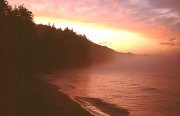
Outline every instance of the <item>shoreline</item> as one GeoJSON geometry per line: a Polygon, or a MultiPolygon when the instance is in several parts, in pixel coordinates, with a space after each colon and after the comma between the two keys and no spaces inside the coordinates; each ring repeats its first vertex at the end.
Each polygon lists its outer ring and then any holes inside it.
{"type": "MultiPolygon", "coordinates": [[[[78,103],[81,107],[82,108],[89,112],[91,115],[96,116],[127,116],[131,113],[128,110],[128,109],[118,106],[115,104],[110,103],[105,101],[102,99],[98,98],[94,98],[90,96],[81,96],[81,94],[75,96],[70,94],[66,93],[66,91],[63,91],[63,86],[57,86],[59,85],[55,83],[54,84],[52,80],[55,80],[52,78],[56,78],[56,76],[52,76],[50,79],[49,75],[46,79],[47,79],[47,83],[48,82],[53,86],[57,87],[57,89],[59,92],[64,94],[70,98],[68,99],[70,99],[74,102],[78,103]]],[[[59,84],[61,85],[60,82],[59,84]]],[[[74,78],[76,78],[75,76],[74,78]]],[[[72,85],[71,87],[73,87],[72,85]]]]}
{"type": "Polygon", "coordinates": [[[42,79],[41,78],[42,82],[43,87],[44,85],[44,91],[42,92],[47,92],[47,97],[48,95],[49,101],[53,102],[52,103],[52,106],[50,107],[54,107],[55,111],[51,113],[56,114],[52,116],[95,116],[92,114],[84,108],[77,102],[72,99],[72,98],[61,91],[59,91],[59,88],[57,86],[53,85],[47,81],[42,79]]]}
{"type": "MultiPolygon", "coordinates": [[[[37,78],[36,76],[30,75],[23,75],[25,76],[21,76],[15,80],[12,78],[13,79],[11,84],[11,81],[7,82],[5,81],[7,80],[2,81],[5,83],[2,83],[4,88],[2,88],[3,95],[0,96],[0,98],[2,101],[0,104],[1,109],[0,110],[0,115],[5,116],[93,116],[92,114],[83,108],[78,103],[74,101],[67,95],[59,91],[57,86],[55,86],[49,83],[43,78],[41,77],[37,78]]],[[[7,78],[2,78],[5,79],[7,78]]]]}

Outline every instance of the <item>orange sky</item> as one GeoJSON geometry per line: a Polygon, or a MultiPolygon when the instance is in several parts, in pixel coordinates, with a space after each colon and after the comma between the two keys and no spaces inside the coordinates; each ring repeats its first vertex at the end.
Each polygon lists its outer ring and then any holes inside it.
{"type": "Polygon", "coordinates": [[[179,8],[180,0],[158,0],[154,1],[150,0],[52,0],[13,0],[7,0],[12,5],[18,5],[25,4],[23,5],[32,11],[34,15],[34,19],[36,23],[48,24],[49,22],[52,24],[54,23],[56,27],[64,28],[66,27],[73,28],[74,31],[81,34],[85,34],[89,39],[98,44],[104,45],[121,52],[130,52],[144,54],[142,53],[153,54],[158,54],[170,52],[179,51],[180,49],[180,6],[179,8]]]}

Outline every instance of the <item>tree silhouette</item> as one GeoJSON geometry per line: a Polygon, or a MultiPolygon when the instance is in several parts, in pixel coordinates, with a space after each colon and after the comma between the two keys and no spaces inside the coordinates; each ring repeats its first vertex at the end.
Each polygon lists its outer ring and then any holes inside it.
{"type": "Polygon", "coordinates": [[[13,14],[16,16],[21,18],[22,20],[30,22],[33,22],[33,17],[32,12],[31,12],[28,10],[22,5],[18,6],[20,7],[15,7],[13,10],[13,14]]]}
{"type": "Polygon", "coordinates": [[[107,48],[97,45],[91,42],[87,39],[85,35],[77,35],[74,31],[67,28],[63,30],[61,29],[57,29],[53,26],[47,25],[36,25],[33,21],[33,16],[32,12],[27,9],[22,5],[19,6],[12,9],[12,7],[8,5],[8,1],[2,0],[0,9],[2,9],[1,12],[1,37],[3,41],[1,41],[2,46],[4,46],[3,50],[9,50],[9,54],[12,60],[17,61],[12,65],[17,65],[19,70],[24,69],[31,70],[33,69],[37,71],[44,70],[52,70],[60,68],[60,69],[74,67],[79,67],[84,65],[88,65],[94,62],[102,61],[102,56],[104,60],[109,58],[113,52],[107,48]]]}
{"type": "MultiPolygon", "coordinates": [[[[0,101],[0,106],[4,107],[0,108],[0,116],[12,116],[16,115],[31,116],[34,114],[37,114],[37,110],[33,110],[35,105],[41,106],[41,103],[37,104],[38,100],[34,100],[32,106],[31,98],[31,94],[35,94],[32,90],[32,85],[29,84],[36,75],[42,73],[48,73],[57,70],[66,70],[88,66],[94,63],[105,61],[111,58],[114,53],[114,51],[105,47],[97,45],[88,40],[85,35],[80,35],[76,33],[68,28],[62,30],[61,28],[57,29],[52,25],[36,25],[33,20],[33,16],[32,12],[25,8],[23,5],[13,8],[9,6],[7,0],[0,0],[0,65],[0,90],[3,94],[0,93],[0,100],[2,99],[2,102],[0,101]],[[27,108],[31,107],[30,110],[27,108]]],[[[43,114],[45,116],[48,114],[43,114]]]]}
{"type": "Polygon", "coordinates": [[[1,0],[0,3],[0,17],[3,18],[2,16],[6,16],[11,14],[11,10],[12,10],[11,6],[9,6],[7,1],[5,0],[1,0]]]}

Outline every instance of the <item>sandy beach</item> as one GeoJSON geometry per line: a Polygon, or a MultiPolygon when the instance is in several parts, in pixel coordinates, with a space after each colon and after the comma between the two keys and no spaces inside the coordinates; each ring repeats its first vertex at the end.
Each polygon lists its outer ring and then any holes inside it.
{"type": "Polygon", "coordinates": [[[4,85],[5,89],[2,89],[4,93],[1,97],[2,102],[1,103],[1,116],[92,116],[89,112],[84,109],[77,103],[71,99],[66,95],[63,93],[59,92],[57,87],[49,84],[48,82],[43,79],[35,78],[26,78],[25,80],[21,81],[19,80],[16,84],[14,81],[14,84],[6,83],[6,85],[4,85]],[[4,92],[8,90],[8,92],[4,92]],[[10,87],[7,86],[12,86],[10,87]]]}

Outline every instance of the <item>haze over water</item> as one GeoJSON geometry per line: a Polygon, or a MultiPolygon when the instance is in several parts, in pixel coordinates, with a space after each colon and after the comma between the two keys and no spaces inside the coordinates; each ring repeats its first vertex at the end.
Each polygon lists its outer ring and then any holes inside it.
{"type": "Polygon", "coordinates": [[[88,69],[81,70],[61,73],[52,75],[49,77],[56,77],[52,79],[52,83],[60,87],[60,91],[64,92],[82,104],[85,108],[89,110],[96,115],[109,116],[122,116],[112,108],[112,104],[121,108],[127,109],[130,113],[130,116],[179,116],[180,114],[180,66],[178,62],[177,58],[172,59],[164,58],[163,59],[158,56],[121,56],[110,62],[105,64],[94,66],[88,69]],[[105,103],[110,104],[109,107],[105,106],[99,102],[101,100],[105,103]]]}

